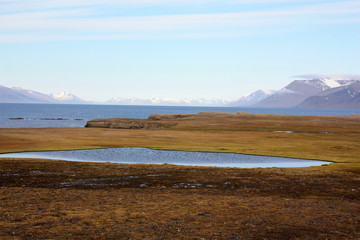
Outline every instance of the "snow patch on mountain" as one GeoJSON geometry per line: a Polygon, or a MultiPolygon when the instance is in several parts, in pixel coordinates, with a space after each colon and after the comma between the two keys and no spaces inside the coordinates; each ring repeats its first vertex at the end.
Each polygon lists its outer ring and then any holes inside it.
{"type": "Polygon", "coordinates": [[[24,89],[20,87],[6,87],[0,85],[0,102],[15,103],[86,103],[86,101],[81,99],[74,95],[70,93],[66,92],[55,94],[46,94],[38,92],[31,90],[24,89]]]}
{"type": "Polygon", "coordinates": [[[242,97],[235,101],[229,103],[228,106],[238,107],[239,106],[250,106],[255,104],[273,94],[277,91],[273,90],[264,90],[260,89],[248,95],[246,95],[242,97]]]}
{"type": "Polygon", "coordinates": [[[68,92],[60,92],[62,93],[51,94],[52,97],[57,100],[64,101],[75,100],[79,100],[79,98],[72,94],[68,92]]]}
{"type": "Polygon", "coordinates": [[[276,90],[276,95],[280,95],[291,94],[301,94],[301,93],[290,89],[284,88],[281,89],[277,91],[276,90]]]}
{"type": "Polygon", "coordinates": [[[341,85],[340,83],[333,79],[322,79],[322,82],[330,88],[334,88],[342,86],[341,85]]]}

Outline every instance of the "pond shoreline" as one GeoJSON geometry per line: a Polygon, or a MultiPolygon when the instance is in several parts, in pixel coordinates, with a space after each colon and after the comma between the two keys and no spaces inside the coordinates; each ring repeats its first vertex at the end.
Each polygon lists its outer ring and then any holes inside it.
{"type": "Polygon", "coordinates": [[[87,162],[107,162],[114,163],[137,164],[171,164],[183,166],[225,167],[248,168],[266,168],[277,167],[282,168],[318,166],[331,164],[333,162],[278,157],[253,155],[230,153],[208,152],[199,152],[164,150],[156,150],[145,148],[111,148],[79,150],[55,151],[44,151],[0,154],[0,158],[33,158],[59,160],[87,162]]]}

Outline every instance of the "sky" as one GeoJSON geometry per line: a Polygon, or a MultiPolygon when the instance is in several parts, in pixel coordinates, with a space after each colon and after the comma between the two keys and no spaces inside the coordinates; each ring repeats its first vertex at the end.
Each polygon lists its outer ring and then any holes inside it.
{"type": "Polygon", "coordinates": [[[230,99],[235,99],[260,89],[280,89],[298,77],[307,76],[354,74],[360,74],[360,1],[334,0],[190,0],[8,0],[0,0],[0,84],[9,87],[20,87],[50,94],[67,91],[87,100],[104,101],[114,97],[135,97],[230,99]]]}

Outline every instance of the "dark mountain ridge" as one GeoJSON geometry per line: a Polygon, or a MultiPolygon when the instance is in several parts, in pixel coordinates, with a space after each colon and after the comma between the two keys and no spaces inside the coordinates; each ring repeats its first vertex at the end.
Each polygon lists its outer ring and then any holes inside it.
{"type": "Polygon", "coordinates": [[[348,85],[335,88],[329,89],[315,96],[310,97],[305,100],[300,104],[296,107],[303,108],[326,108],[341,109],[345,108],[354,109],[360,109],[360,80],[355,82],[348,85]]]}
{"type": "MultiPolygon", "coordinates": [[[[320,101],[320,98],[314,98],[309,102],[305,104],[301,104],[309,98],[316,96],[320,96],[323,94],[327,95],[328,94],[342,90],[348,86],[350,86],[355,83],[359,82],[359,80],[344,80],[322,79],[314,79],[312,80],[296,80],[292,82],[280,90],[276,93],[264,99],[253,106],[254,107],[282,108],[304,107],[309,108],[317,108],[317,106],[324,106],[324,108],[332,108],[331,104],[335,104],[335,97],[333,103],[324,104],[326,103],[321,104],[316,104],[316,101],[320,101]]],[[[336,99],[340,103],[336,104],[337,108],[352,108],[346,105],[351,100],[341,100],[340,97],[348,97],[345,95],[339,95],[336,99]]],[[[356,103],[352,103],[351,106],[358,108],[356,103]]]]}

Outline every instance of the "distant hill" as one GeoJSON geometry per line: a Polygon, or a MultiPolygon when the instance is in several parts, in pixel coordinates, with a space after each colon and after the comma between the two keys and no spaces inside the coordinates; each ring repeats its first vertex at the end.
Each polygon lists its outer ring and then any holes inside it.
{"type": "Polygon", "coordinates": [[[125,98],[115,97],[106,102],[107,104],[130,105],[151,105],[174,106],[223,106],[229,103],[229,101],[228,100],[206,99],[201,98],[199,99],[187,99],[165,98],[160,98],[156,97],[150,98],[141,98],[133,97],[125,98]]]}
{"type": "Polygon", "coordinates": [[[345,108],[354,109],[360,109],[360,80],[347,85],[329,89],[315,96],[310,97],[305,100],[296,107],[303,108],[324,108],[347,109],[345,108]]]}
{"type": "Polygon", "coordinates": [[[256,107],[283,108],[302,107],[312,107],[308,104],[306,105],[302,105],[302,102],[311,97],[316,96],[323,93],[328,90],[345,87],[359,81],[357,80],[344,80],[322,79],[315,79],[313,80],[296,80],[292,82],[288,85],[283,88],[272,95],[262,100],[253,106],[256,107]]]}
{"type": "Polygon", "coordinates": [[[228,106],[236,107],[240,107],[251,106],[270,96],[277,92],[274,90],[264,90],[260,89],[248,95],[244,96],[239,99],[228,104],[228,106]]]}
{"type": "Polygon", "coordinates": [[[55,94],[51,94],[49,95],[37,92],[32,90],[28,90],[16,87],[6,87],[0,85],[0,102],[3,103],[87,103],[87,101],[81,99],[71,94],[66,92],[55,94]]]}

